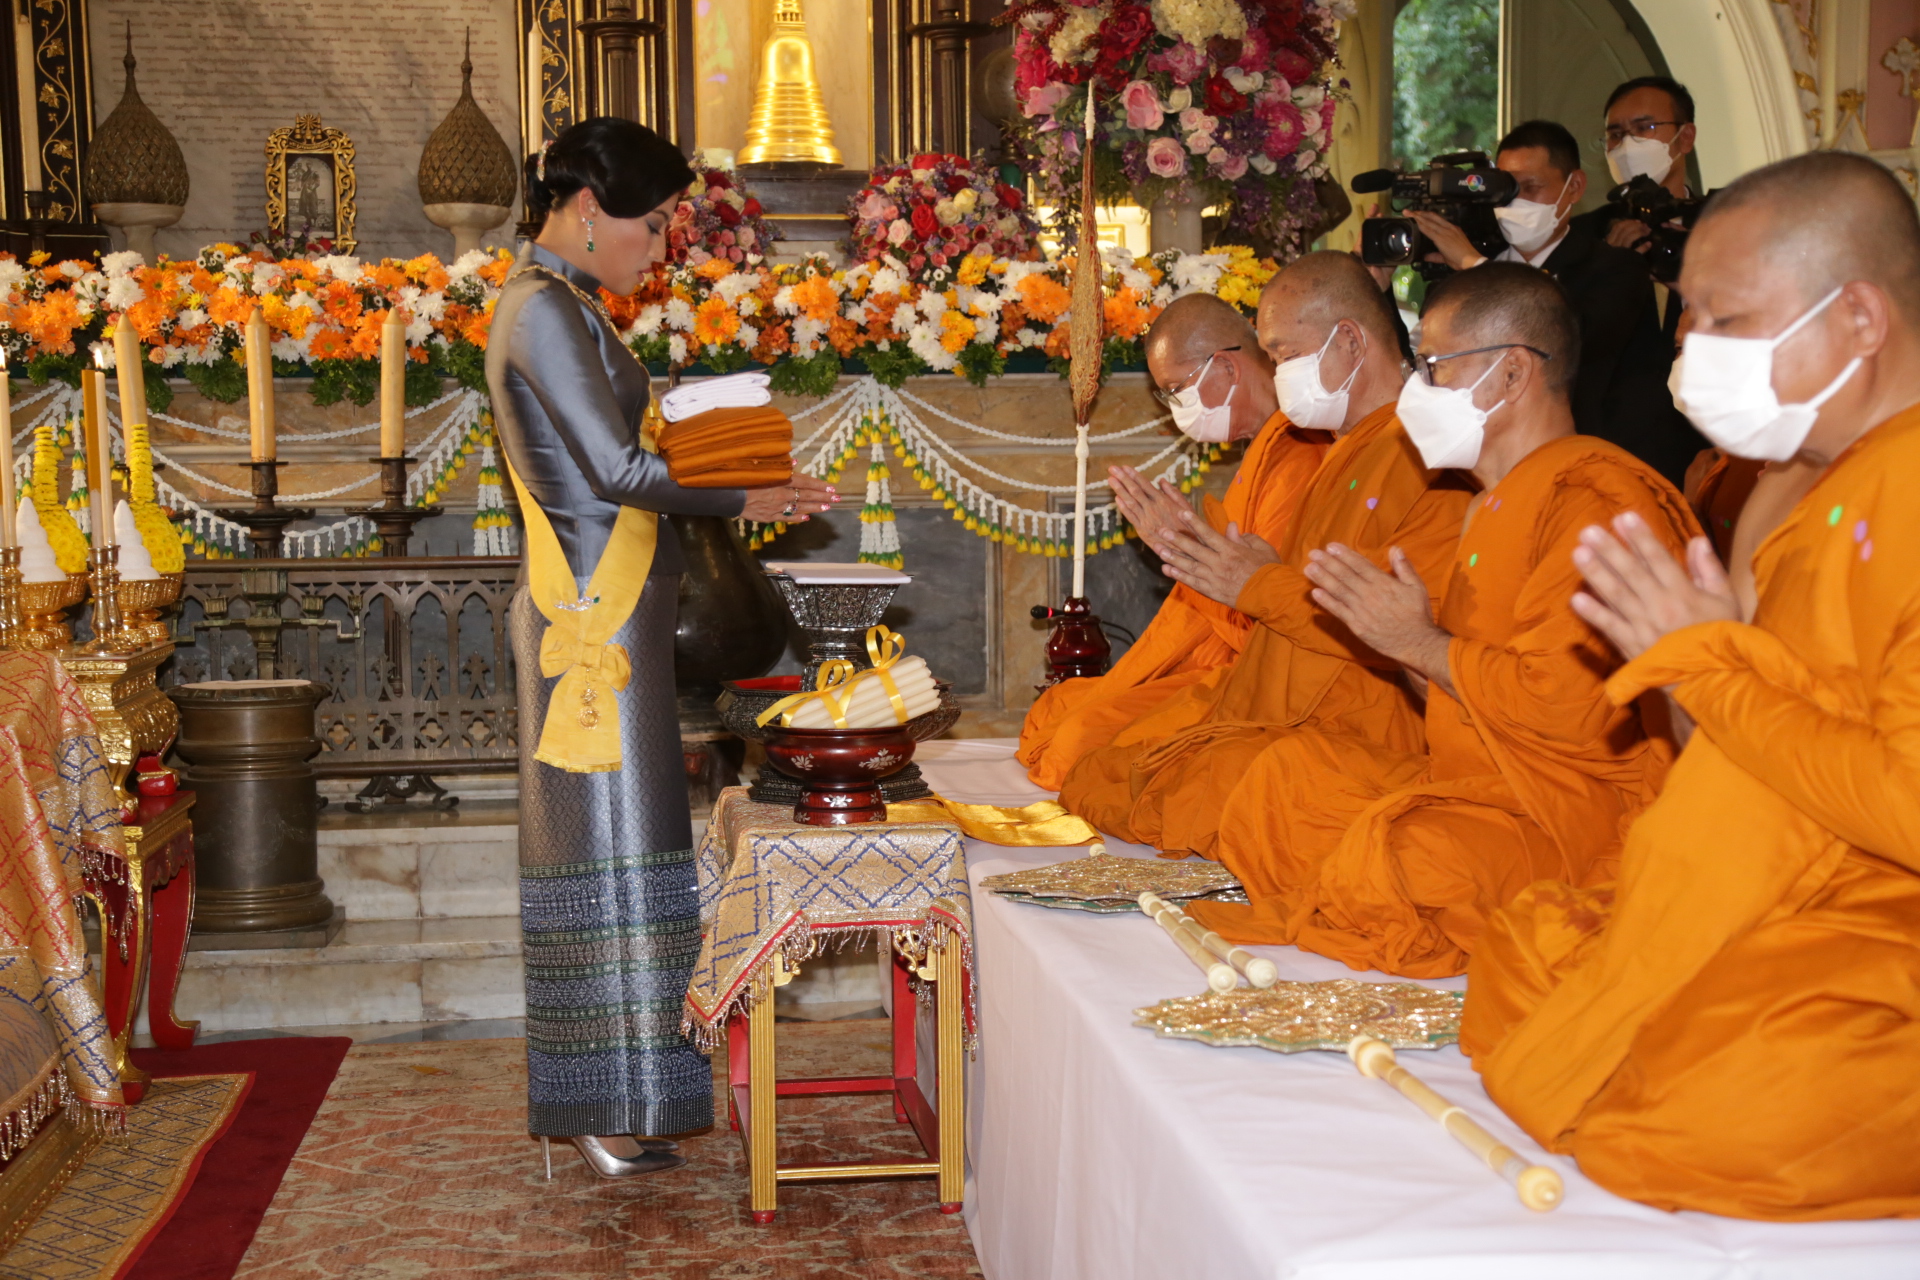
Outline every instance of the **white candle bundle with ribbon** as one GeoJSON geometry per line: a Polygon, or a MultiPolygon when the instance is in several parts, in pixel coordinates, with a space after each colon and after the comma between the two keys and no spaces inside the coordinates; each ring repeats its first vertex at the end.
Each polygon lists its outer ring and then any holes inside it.
{"type": "Polygon", "coordinates": [[[903,659],[904,637],[881,625],[868,630],[865,642],[873,667],[858,671],[846,660],[834,659],[821,665],[817,689],[783,698],[757,717],[757,724],[766,725],[777,717],[783,726],[804,729],[873,728],[899,724],[937,709],[940,693],[924,660],[916,656],[903,659]]]}

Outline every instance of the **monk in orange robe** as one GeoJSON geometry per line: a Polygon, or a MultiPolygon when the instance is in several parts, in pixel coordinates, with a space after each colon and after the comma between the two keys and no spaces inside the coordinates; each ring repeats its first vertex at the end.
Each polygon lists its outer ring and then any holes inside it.
{"type": "Polygon", "coordinates": [[[1810,153],[1752,172],[1718,194],[1691,236],[1681,282],[1702,336],[1766,340],[1736,350],[1688,352],[1678,398],[1698,427],[1723,448],[1772,460],[1741,514],[1730,580],[1702,539],[1679,565],[1630,517],[1590,532],[1579,556],[1590,588],[1574,604],[1629,660],[1608,686],[1618,702],[1662,689],[1696,726],[1660,797],[1629,830],[1616,885],[1585,890],[1553,881],[1532,886],[1492,922],[1472,960],[1462,1041],[1498,1105],[1545,1146],[1570,1155],[1602,1187],[1659,1207],[1784,1220],[1920,1215],[1920,931],[1920,514],[1911,479],[1920,473],[1920,219],[1899,181],[1864,156],[1810,153]]]}
{"type": "Polygon", "coordinates": [[[1543,876],[1583,883],[1600,867],[1612,872],[1625,819],[1651,802],[1675,753],[1662,699],[1650,698],[1659,728],[1650,734],[1637,704],[1615,708],[1602,688],[1614,660],[1604,639],[1568,607],[1581,579],[1571,555],[1584,529],[1629,509],[1641,513],[1666,547],[1678,552],[1698,528],[1680,495],[1651,468],[1610,443],[1576,435],[1569,396],[1579,352],[1576,321],[1556,283],[1536,269],[1497,263],[1450,277],[1430,291],[1422,325],[1420,384],[1401,400],[1402,419],[1427,460],[1464,468],[1480,489],[1451,563],[1436,620],[1426,585],[1394,548],[1388,574],[1340,544],[1308,554],[1315,598],[1373,650],[1399,661],[1425,698],[1426,751],[1398,751],[1364,738],[1314,729],[1279,731],[1230,792],[1220,817],[1219,860],[1237,873],[1253,904],[1194,904],[1195,917],[1236,942],[1293,943],[1360,968],[1427,978],[1461,973],[1488,914],[1543,876]],[[1431,410],[1429,386],[1469,391],[1431,410]]]}
{"type": "Polygon", "coordinates": [[[1338,541],[1383,564],[1389,546],[1398,545],[1426,580],[1438,581],[1457,541],[1470,490],[1460,481],[1429,470],[1398,424],[1394,408],[1407,371],[1389,301],[1356,258],[1331,252],[1304,255],[1269,282],[1257,314],[1260,340],[1298,404],[1289,419],[1331,421],[1337,436],[1303,495],[1281,543],[1274,546],[1231,527],[1222,534],[1188,513],[1154,543],[1170,576],[1202,595],[1234,607],[1256,623],[1239,658],[1118,732],[1109,745],[1083,756],[1061,785],[1061,803],[1106,832],[1167,850],[1211,854],[1226,786],[1261,748],[1267,727],[1311,724],[1354,734],[1398,750],[1419,751],[1424,741],[1420,710],[1395,663],[1372,650],[1308,597],[1307,552],[1338,541]]]}
{"type": "MultiPolygon", "coordinates": [[[[1251,440],[1222,504],[1206,499],[1208,521],[1218,530],[1234,525],[1273,544],[1279,542],[1304,486],[1316,470],[1332,437],[1327,432],[1299,430],[1277,411],[1272,362],[1260,348],[1254,327],[1234,308],[1213,295],[1193,294],[1174,300],[1156,321],[1144,345],[1149,374],[1183,429],[1203,439],[1251,440]]],[[[1054,791],[1081,755],[1112,740],[1116,732],[1232,660],[1243,647],[1253,622],[1237,611],[1177,584],[1140,637],[1105,676],[1067,680],[1046,690],[1030,710],[1023,725],[1018,757],[1035,783],[1054,791]]],[[[1163,481],[1157,490],[1127,466],[1108,471],[1117,505],[1146,541],[1191,508],[1183,495],[1163,481]]]]}

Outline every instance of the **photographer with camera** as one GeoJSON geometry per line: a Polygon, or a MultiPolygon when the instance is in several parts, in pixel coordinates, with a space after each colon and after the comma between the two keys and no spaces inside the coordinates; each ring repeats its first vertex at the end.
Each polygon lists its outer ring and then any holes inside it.
{"type": "Polygon", "coordinates": [[[1406,214],[1433,248],[1424,258],[1463,271],[1493,259],[1538,267],[1559,281],[1578,319],[1581,337],[1580,366],[1571,401],[1579,431],[1613,442],[1647,462],[1678,486],[1704,442],[1675,408],[1666,385],[1672,362],[1672,344],[1662,332],[1649,271],[1639,254],[1605,243],[1570,216],[1587,189],[1576,140],[1562,125],[1547,121],[1529,121],[1516,126],[1500,143],[1494,165],[1515,184],[1511,200],[1490,209],[1506,248],[1491,255],[1485,234],[1472,234],[1434,211],[1413,207],[1406,214]]]}
{"type": "MultiPolygon", "coordinates": [[[[1612,245],[1645,253],[1655,247],[1655,228],[1671,222],[1677,229],[1679,210],[1697,211],[1698,202],[1687,182],[1686,156],[1694,150],[1697,135],[1692,96],[1683,84],[1664,76],[1644,76],[1627,81],[1614,89],[1605,106],[1604,144],[1609,172],[1617,186],[1653,187],[1665,192],[1672,200],[1660,201],[1650,190],[1634,201],[1616,197],[1600,208],[1578,216],[1574,222],[1612,245]]],[[[1656,279],[1670,281],[1678,277],[1677,251],[1671,270],[1655,270],[1656,279]]]]}

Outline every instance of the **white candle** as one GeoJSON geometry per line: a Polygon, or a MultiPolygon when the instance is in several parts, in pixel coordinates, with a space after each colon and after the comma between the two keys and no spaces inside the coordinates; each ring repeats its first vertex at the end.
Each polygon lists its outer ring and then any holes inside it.
{"type": "Polygon", "coordinates": [[[380,430],[380,457],[399,458],[405,455],[405,374],[407,358],[406,328],[409,318],[403,309],[396,307],[390,309],[382,328],[381,341],[380,430]]]}
{"type": "Polygon", "coordinates": [[[6,353],[4,347],[0,347],[0,550],[16,546],[15,516],[17,504],[14,474],[13,427],[10,398],[10,383],[7,373],[6,353]]]}
{"type": "Polygon", "coordinates": [[[253,461],[273,461],[277,455],[270,335],[262,310],[256,310],[249,319],[244,331],[244,347],[248,385],[251,457],[253,461]]]}
{"type": "Polygon", "coordinates": [[[15,18],[16,81],[18,90],[19,112],[22,123],[23,185],[26,191],[40,191],[44,182],[41,165],[41,148],[34,68],[35,54],[30,14],[23,9],[15,18]]]}
{"type": "Polygon", "coordinates": [[[144,385],[143,349],[131,321],[123,314],[114,327],[113,340],[124,437],[128,426],[135,423],[145,423],[147,419],[144,385]]]}
{"type": "Polygon", "coordinates": [[[537,28],[528,32],[525,139],[526,153],[531,154],[539,149],[542,139],[542,113],[543,83],[541,49],[542,36],[537,28]]]}

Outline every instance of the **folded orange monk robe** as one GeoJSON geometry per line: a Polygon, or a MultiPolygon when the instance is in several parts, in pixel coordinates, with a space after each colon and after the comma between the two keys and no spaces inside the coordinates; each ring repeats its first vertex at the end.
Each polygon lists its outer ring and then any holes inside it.
{"type": "Polygon", "coordinates": [[[1462,1038],[1495,1101],[1526,1130],[1611,1191],[1661,1207],[1784,1220],[1920,1215],[1920,844],[1920,508],[1911,491],[1920,469],[1920,406],[1880,424],[1842,455],[1753,557],[1759,604],[1752,625],[1716,621],[1673,632],[1614,676],[1609,691],[1621,703],[1664,685],[1699,724],[1656,802],[1629,830],[1616,887],[1584,891],[1553,881],[1531,887],[1494,919],[1472,961],[1462,1038]]]}
{"type": "MultiPolygon", "coordinates": [[[[1088,751],[1111,741],[1117,731],[1233,659],[1243,647],[1252,624],[1246,615],[1177,584],[1140,637],[1105,676],[1068,680],[1047,689],[1029,711],[1022,728],[1018,758],[1037,785],[1056,791],[1073,764],[1088,751]]],[[[1208,521],[1223,532],[1229,523],[1278,546],[1302,492],[1316,470],[1332,439],[1324,432],[1300,432],[1276,412],[1249,445],[1222,504],[1209,504],[1208,521]]]]}
{"type": "Polygon", "coordinates": [[[1194,904],[1194,916],[1235,942],[1297,945],[1351,965],[1417,978],[1461,973],[1489,914],[1538,879],[1612,878],[1625,821],[1652,801],[1675,754],[1664,703],[1656,694],[1619,708],[1606,696],[1604,677],[1619,663],[1611,647],[1567,606],[1583,577],[1571,558],[1582,529],[1636,511],[1676,557],[1700,530],[1684,500],[1655,471],[1610,443],[1571,435],[1538,448],[1488,491],[1470,516],[1446,577],[1437,623],[1452,635],[1448,662],[1458,701],[1436,685],[1428,689],[1425,753],[1402,752],[1355,736],[1304,729],[1277,736],[1229,793],[1220,817],[1219,860],[1239,875],[1253,905],[1194,904]]]}
{"type": "Polygon", "coordinates": [[[1235,605],[1256,623],[1238,660],[1211,672],[1166,704],[1121,729],[1110,745],[1087,753],[1070,771],[1061,788],[1061,802],[1105,832],[1175,852],[1212,853],[1220,808],[1233,781],[1263,746],[1268,728],[1309,724],[1357,734],[1403,751],[1418,751],[1425,745],[1419,711],[1394,665],[1365,646],[1310,599],[1311,584],[1303,574],[1308,551],[1338,540],[1384,566],[1388,546],[1399,545],[1429,583],[1437,583],[1456,543],[1470,493],[1457,479],[1426,470],[1388,403],[1358,423],[1329,448],[1277,550],[1280,560],[1254,573],[1235,605]]]}
{"type": "Polygon", "coordinates": [[[768,406],[711,410],[676,422],[660,422],[656,442],[675,482],[685,487],[764,487],[787,482],[792,477],[792,425],[785,415],[768,406]]]}

